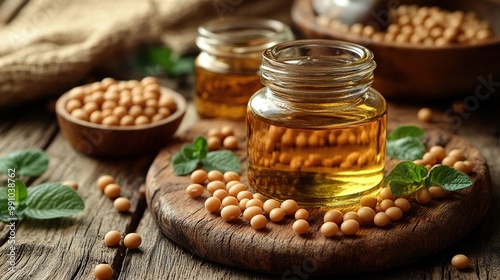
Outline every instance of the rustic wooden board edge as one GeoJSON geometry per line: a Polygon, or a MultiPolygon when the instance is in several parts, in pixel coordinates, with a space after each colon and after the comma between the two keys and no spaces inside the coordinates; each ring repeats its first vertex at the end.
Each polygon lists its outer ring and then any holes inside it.
{"type": "MultiPolygon", "coordinates": [[[[185,194],[184,190],[190,179],[179,177],[178,181],[162,179],[175,177],[169,159],[180,147],[186,141],[214,127],[214,123],[202,121],[179,138],[177,142],[161,151],[151,166],[146,179],[146,197],[152,214],[162,232],[177,244],[198,256],[213,261],[231,266],[269,273],[289,273],[293,267],[307,266],[310,270],[310,274],[328,275],[333,274],[350,274],[389,269],[411,263],[438,252],[461,239],[480,222],[486,213],[491,202],[491,182],[488,168],[484,159],[477,150],[460,138],[439,129],[428,129],[425,141],[428,145],[441,144],[450,149],[458,147],[465,150],[467,158],[476,164],[472,177],[475,182],[472,187],[456,192],[446,199],[433,201],[427,205],[418,205],[412,202],[412,210],[400,221],[384,229],[364,226],[355,237],[339,236],[332,238],[325,238],[318,232],[321,224],[323,209],[311,209],[311,228],[309,234],[302,236],[296,236],[291,229],[292,219],[276,224],[270,222],[265,231],[254,231],[245,220],[239,220],[234,223],[226,223],[215,214],[207,213],[202,206],[208,192],[202,197],[194,200],[185,194]]],[[[245,142],[241,141],[237,156],[244,157],[245,142]]],[[[396,161],[388,161],[388,168],[394,165],[396,161]]],[[[217,121],[217,127],[226,123],[217,121]]]]}

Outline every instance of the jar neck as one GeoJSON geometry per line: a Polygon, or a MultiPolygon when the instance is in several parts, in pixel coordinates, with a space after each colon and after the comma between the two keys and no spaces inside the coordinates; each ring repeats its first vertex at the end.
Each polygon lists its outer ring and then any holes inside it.
{"type": "Polygon", "coordinates": [[[330,40],[297,40],[276,45],[266,50],[262,56],[261,75],[261,81],[268,89],[268,97],[280,103],[312,109],[322,110],[331,107],[345,106],[362,102],[373,83],[373,72],[376,66],[372,52],[366,48],[352,43],[330,40]]]}
{"type": "Polygon", "coordinates": [[[254,58],[259,61],[259,66],[262,53],[265,49],[269,48],[278,43],[293,39],[293,35],[290,28],[285,24],[276,20],[251,17],[224,17],[226,18],[212,20],[202,25],[198,28],[198,36],[196,39],[197,46],[203,51],[211,55],[218,56],[222,58],[254,58]]]}

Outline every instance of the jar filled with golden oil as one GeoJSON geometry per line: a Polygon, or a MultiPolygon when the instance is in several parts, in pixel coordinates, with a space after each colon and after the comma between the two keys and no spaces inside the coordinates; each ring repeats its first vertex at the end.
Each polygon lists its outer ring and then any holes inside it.
{"type": "Polygon", "coordinates": [[[278,44],[264,51],[261,68],[262,82],[265,86],[254,94],[249,101],[247,115],[248,157],[248,182],[255,191],[280,200],[295,199],[299,204],[314,206],[334,206],[358,203],[362,195],[375,194],[380,190],[384,175],[386,132],[386,119],[387,105],[382,95],[371,87],[374,78],[373,73],[376,66],[372,52],[366,48],[355,44],[340,41],[326,40],[298,40],[278,44]]]}
{"type": "Polygon", "coordinates": [[[247,17],[228,17],[210,21],[198,28],[198,36],[195,42],[201,51],[195,61],[195,98],[196,110],[201,117],[209,118],[218,117],[232,119],[244,119],[246,115],[246,109],[249,97],[262,87],[260,80],[259,68],[261,64],[262,52],[275,44],[294,39],[290,28],[285,24],[277,20],[247,17]]]}

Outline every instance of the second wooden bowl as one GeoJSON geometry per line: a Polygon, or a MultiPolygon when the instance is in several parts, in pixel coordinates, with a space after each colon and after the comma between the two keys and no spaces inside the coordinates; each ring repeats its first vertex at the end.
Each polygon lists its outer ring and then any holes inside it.
{"type": "MultiPolygon", "coordinates": [[[[348,41],[362,45],[370,49],[374,54],[377,65],[373,87],[380,91],[384,96],[393,99],[416,100],[426,100],[469,95],[477,95],[478,100],[483,100],[499,92],[500,70],[499,64],[500,58],[500,24],[500,3],[489,0],[470,1],[466,0],[432,2],[431,4],[440,6],[445,9],[452,10],[474,11],[481,18],[489,21],[496,37],[487,42],[471,45],[461,45],[457,44],[439,47],[385,42],[375,42],[360,36],[337,30],[318,24],[316,20],[317,14],[313,8],[312,0],[296,0],[292,9],[292,20],[304,38],[318,38],[348,41]]],[[[411,4],[429,5],[429,1],[410,1],[411,4]]],[[[409,1],[395,1],[403,4],[409,1]]]]}

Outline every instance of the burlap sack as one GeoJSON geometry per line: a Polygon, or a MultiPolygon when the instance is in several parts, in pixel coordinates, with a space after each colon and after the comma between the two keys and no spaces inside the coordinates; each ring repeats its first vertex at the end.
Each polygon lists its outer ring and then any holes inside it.
{"type": "Polygon", "coordinates": [[[96,67],[101,66],[122,55],[127,55],[128,51],[139,44],[161,42],[180,54],[195,49],[194,42],[197,33],[196,28],[202,23],[212,18],[239,15],[253,15],[278,19],[290,23],[290,6],[292,1],[283,0],[150,0],[30,0],[7,25],[0,27],[0,107],[9,106],[61,93],[76,85],[96,67]]]}

